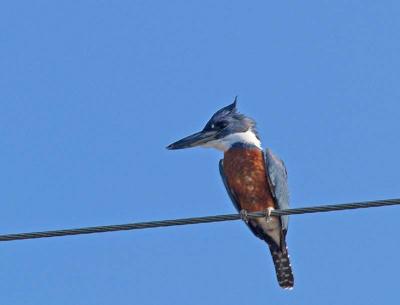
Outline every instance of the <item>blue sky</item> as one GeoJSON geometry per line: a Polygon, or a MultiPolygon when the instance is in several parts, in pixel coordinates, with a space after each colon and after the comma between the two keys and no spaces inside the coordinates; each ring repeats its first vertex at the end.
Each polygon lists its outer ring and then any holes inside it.
{"type": "MultiPolygon", "coordinates": [[[[0,234],[9,233],[229,213],[234,211],[218,174],[219,152],[205,149],[166,151],[166,145],[203,127],[210,115],[239,95],[238,110],[256,119],[263,143],[281,156],[288,167],[292,207],[400,197],[399,179],[400,53],[400,4],[396,1],[252,1],[9,1],[0,5],[0,186],[0,234]]],[[[0,244],[0,303],[17,305],[46,304],[155,304],[393,304],[398,298],[399,207],[291,217],[288,241],[297,286],[290,292],[282,290],[277,285],[270,256],[265,245],[253,236],[242,223],[237,222],[4,243],[0,244]]]]}

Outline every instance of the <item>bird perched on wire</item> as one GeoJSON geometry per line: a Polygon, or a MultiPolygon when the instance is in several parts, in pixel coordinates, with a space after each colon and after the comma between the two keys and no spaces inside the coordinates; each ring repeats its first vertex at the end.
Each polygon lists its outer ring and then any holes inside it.
{"type": "Polygon", "coordinates": [[[253,233],[268,244],[275,267],[278,282],[281,287],[287,289],[293,288],[294,280],[286,243],[286,236],[288,228],[288,216],[270,216],[272,209],[289,209],[289,196],[287,180],[287,173],[284,163],[268,149],[263,152],[258,134],[256,130],[254,120],[237,112],[237,97],[234,102],[216,112],[201,131],[189,136],[169,145],[167,149],[173,150],[194,147],[211,147],[223,151],[224,157],[219,164],[220,173],[227,191],[235,207],[253,233]],[[247,218],[247,212],[266,211],[267,218],[247,218]]]}

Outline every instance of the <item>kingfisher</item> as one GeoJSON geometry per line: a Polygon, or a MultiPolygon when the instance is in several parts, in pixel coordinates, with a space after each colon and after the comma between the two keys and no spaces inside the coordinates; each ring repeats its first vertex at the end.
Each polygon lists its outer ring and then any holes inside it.
{"type": "Polygon", "coordinates": [[[173,150],[195,147],[206,147],[215,148],[223,152],[223,158],[219,163],[219,170],[225,187],[234,206],[255,236],[266,242],[271,253],[279,285],[285,289],[292,289],[295,284],[286,243],[286,236],[288,228],[288,216],[271,216],[271,212],[275,209],[284,209],[289,208],[289,197],[286,167],[281,159],[276,156],[269,148],[263,151],[257,130],[255,121],[249,117],[237,112],[237,96],[233,103],[217,111],[211,118],[200,132],[195,133],[169,145],[166,149],[173,150]],[[248,212],[257,212],[266,211],[266,217],[258,218],[248,218],[248,212]]]}

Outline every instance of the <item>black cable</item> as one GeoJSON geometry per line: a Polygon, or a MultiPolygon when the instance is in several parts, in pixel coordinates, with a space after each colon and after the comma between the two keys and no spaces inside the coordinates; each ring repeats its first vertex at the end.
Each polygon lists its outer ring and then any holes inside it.
{"type": "MultiPolygon", "coordinates": [[[[167,220],[143,222],[118,225],[99,226],[79,228],[25,233],[0,235],[0,241],[8,241],[30,239],[55,237],[73,235],[87,234],[108,232],[141,229],[173,226],[215,222],[230,221],[241,219],[241,214],[227,214],[222,215],[188,218],[167,220]]],[[[271,211],[271,216],[294,215],[311,213],[336,211],[353,209],[377,207],[395,205],[400,205],[400,199],[387,199],[389,200],[369,201],[329,205],[322,205],[318,206],[289,209],[275,210],[271,211]]],[[[249,212],[246,216],[250,218],[255,217],[267,217],[267,211],[261,211],[259,212],[249,212]]]]}

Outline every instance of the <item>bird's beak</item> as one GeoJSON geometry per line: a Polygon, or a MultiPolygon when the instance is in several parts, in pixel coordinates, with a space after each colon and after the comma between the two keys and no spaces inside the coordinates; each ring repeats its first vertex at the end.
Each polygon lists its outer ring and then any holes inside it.
{"type": "Polygon", "coordinates": [[[208,142],[216,139],[217,132],[215,131],[201,131],[184,138],[178,141],[173,143],[166,147],[167,149],[172,150],[188,148],[193,147],[200,146],[208,142]]]}

